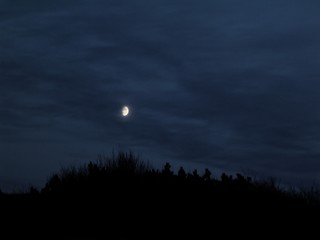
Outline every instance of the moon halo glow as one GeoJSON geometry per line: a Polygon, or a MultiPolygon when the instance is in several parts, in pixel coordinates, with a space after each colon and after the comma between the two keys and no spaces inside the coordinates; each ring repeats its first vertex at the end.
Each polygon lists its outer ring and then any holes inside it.
{"type": "Polygon", "coordinates": [[[122,109],[122,115],[123,117],[127,117],[129,114],[129,108],[127,106],[123,106],[122,109]]]}

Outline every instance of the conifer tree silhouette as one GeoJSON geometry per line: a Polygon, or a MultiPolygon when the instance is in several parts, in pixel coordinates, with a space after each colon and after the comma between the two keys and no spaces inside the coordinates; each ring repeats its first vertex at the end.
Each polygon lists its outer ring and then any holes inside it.
{"type": "Polygon", "coordinates": [[[178,177],[182,178],[186,178],[186,176],[187,176],[185,171],[182,166],[181,166],[178,172],[178,177]]]}
{"type": "Polygon", "coordinates": [[[205,172],[203,176],[203,178],[206,182],[207,181],[211,179],[211,171],[207,168],[206,167],[205,172]]]}

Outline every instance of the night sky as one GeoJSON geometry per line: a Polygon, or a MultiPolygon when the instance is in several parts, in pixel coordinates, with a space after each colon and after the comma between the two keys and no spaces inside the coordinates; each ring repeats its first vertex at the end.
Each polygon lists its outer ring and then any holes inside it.
{"type": "Polygon", "coordinates": [[[223,171],[228,173],[241,172],[255,176],[274,177],[287,184],[309,184],[320,180],[320,66],[320,3],[316,0],[271,0],[267,1],[247,0],[68,0],[43,1],[39,0],[0,0],[0,189],[7,191],[17,191],[31,185],[42,187],[48,176],[64,166],[76,165],[96,160],[99,154],[109,155],[113,150],[131,150],[156,167],[161,166],[167,161],[171,162],[175,170],[181,165],[191,169],[196,167],[200,173],[207,166],[216,177],[223,171]],[[120,115],[123,104],[129,106],[130,114],[125,119],[120,115]]]}

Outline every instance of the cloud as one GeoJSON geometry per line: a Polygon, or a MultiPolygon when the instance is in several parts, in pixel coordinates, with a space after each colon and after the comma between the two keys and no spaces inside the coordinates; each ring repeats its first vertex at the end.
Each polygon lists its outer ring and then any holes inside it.
{"type": "Polygon", "coordinates": [[[14,4],[10,1],[1,1],[0,6],[1,55],[0,60],[1,83],[0,100],[1,167],[14,179],[19,176],[33,183],[42,182],[48,173],[64,163],[89,161],[102,151],[113,148],[134,149],[156,159],[155,165],[169,160],[233,171],[250,169],[261,174],[274,174],[287,180],[316,178],[320,167],[316,160],[319,153],[319,115],[317,109],[319,98],[319,33],[317,23],[320,19],[316,10],[319,3],[315,1],[269,1],[265,3],[254,1],[144,1],[135,2],[127,1],[56,1],[50,4],[33,0],[14,4]],[[133,111],[128,122],[120,118],[119,112],[123,104],[128,104],[133,111]],[[20,166],[30,166],[23,174],[17,173],[20,166]]]}

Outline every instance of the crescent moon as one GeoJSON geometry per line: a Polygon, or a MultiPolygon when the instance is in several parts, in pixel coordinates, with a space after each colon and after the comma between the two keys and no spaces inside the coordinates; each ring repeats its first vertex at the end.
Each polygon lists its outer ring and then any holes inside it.
{"type": "Polygon", "coordinates": [[[127,106],[123,106],[122,111],[122,116],[124,117],[128,116],[129,112],[129,108],[127,106]]]}

